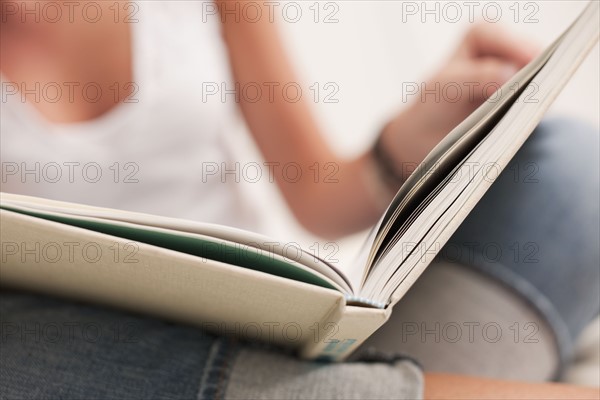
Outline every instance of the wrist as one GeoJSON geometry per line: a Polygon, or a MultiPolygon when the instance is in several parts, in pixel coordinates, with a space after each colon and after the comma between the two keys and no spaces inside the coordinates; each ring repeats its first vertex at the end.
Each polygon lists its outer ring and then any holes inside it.
{"type": "Polygon", "coordinates": [[[401,163],[398,162],[398,157],[392,144],[390,144],[388,132],[390,131],[390,126],[394,123],[390,122],[381,130],[372,147],[370,152],[370,156],[376,169],[381,181],[391,190],[397,190],[403,184],[405,177],[402,172],[401,163]]]}
{"type": "Polygon", "coordinates": [[[363,155],[362,160],[361,179],[365,190],[378,215],[385,211],[394,197],[399,187],[393,184],[390,184],[388,179],[384,177],[384,173],[378,160],[374,155],[373,147],[372,149],[363,155]]]}
{"type": "Polygon", "coordinates": [[[419,166],[431,150],[437,143],[436,137],[430,134],[431,114],[418,103],[413,103],[410,107],[399,114],[387,124],[382,131],[379,138],[382,147],[386,152],[394,165],[394,169],[404,182],[419,166]]]}

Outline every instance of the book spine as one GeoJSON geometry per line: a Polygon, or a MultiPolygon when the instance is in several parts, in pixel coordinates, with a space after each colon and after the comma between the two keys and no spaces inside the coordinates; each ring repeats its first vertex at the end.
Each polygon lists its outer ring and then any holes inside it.
{"type": "Polygon", "coordinates": [[[350,306],[346,306],[343,311],[341,317],[337,322],[329,321],[323,321],[321,328],[318,332],[319,337],[315,337],[313,341],[306,343],[300,350],[299,354],[301,358],[322,360],[341,361],[345,359],[356,350],[359,346],[388,320],[391,312],[391,308],[385,309],[380,309],[350,306]]]}

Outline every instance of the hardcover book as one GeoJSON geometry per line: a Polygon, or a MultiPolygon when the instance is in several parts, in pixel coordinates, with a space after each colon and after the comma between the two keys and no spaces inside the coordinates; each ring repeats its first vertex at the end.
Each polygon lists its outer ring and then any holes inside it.
{"type": "Polygon", "coordinates": [[[245,338],[265,341],[296,349],[301,357],[343,360],[387,321],[393,309],[474,207],[541,120],[545,112],[598,40],[599,32],[599,2],[593,1],[560,37],[442,140],[403,184],[387,209],[373,228],[353,263],[340,269],[304,250],[274,246],[275,241],[257,234],[223,226],[95,207],[5,193],[0,196],[1,247],[0,284],[7,286],[27,288],[138,311],[198,325],[209,331],[233,333],[245,338]],[[528,88],[534,87],[536,92],[533,100],[528,88]]]}

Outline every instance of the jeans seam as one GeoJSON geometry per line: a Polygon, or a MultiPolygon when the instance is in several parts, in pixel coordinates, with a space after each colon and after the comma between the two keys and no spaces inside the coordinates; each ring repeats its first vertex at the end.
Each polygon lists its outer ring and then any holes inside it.
{"type": "Polygon", "coordinates": [[[206,366],[201,378],[200,387],[197,399],[202,400],[224,399],[226,391],[226,387],[228,382],[232,364],[232,358],[236,357],[237,346],[234,340],[223,337],[219,337],[215,341],[207,358],[206,366]]]}
{"type": "Polygon", "coordinates": [[[552,334],[559,358],[559,365],[553,379],[558,380],[564,372],[566,365],[570,359],[570,355],[573,349],[573,341],[566,324],[549,299],[530,282],[516,273],[512,271],[501,263],[496,263],[493,265],[481,260],[475,260],[470,264],[464,266],[499,283],[509,290],[516,294],[523,300],[532,307],[533,311],[539,315],[548,325],[552,334]]]}

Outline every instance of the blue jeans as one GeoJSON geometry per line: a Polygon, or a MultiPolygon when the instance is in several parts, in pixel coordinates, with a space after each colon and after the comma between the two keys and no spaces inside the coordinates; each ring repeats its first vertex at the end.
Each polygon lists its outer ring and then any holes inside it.
{"type": "Polygon", "coordinates": [[[568,361],[572,354],[574,341],[586,326],[600,312],[600,237],[599,154],[600,146],[598,130],[570,120],[553,120],[541,124],[514,158],[510,164],[454,235],[440,256],[469,266],[502,282],[532,305],[546,320],[555,334],[562,363],[568,361]]]}
{"type": "MultiPolygon", "coordinates": [[[[0,389],[3,398],[258,398],[419,398],[422,394],[422,375],[414,363],[399,356],[388,356],[386,361],[363,361],[335,364],[300,361],[282,352],[211,335],[196,328],[110,309],[23,292],[4,290],[0,299],[1,330],[0,389]]],[[[551,328],[563,363],[570,357],[573,342],[587,323],[598,314],[600,306],[598,131],[571,121],[554,121],[540,126],[443,250],[439,257],[462,265],[506,286],[514,296],[524,300],[551,328]]],[[[457,305],[433,294],[431,303],[443,314],[457,305]]],[[[427,283],[430,276],[427,271],[407,296],[427,283]]],[[[401,308],[392,314],[402,318],[401,308]]],[[[427,341],[421,341],[420,346],[428,346],[427,341]]]]}

